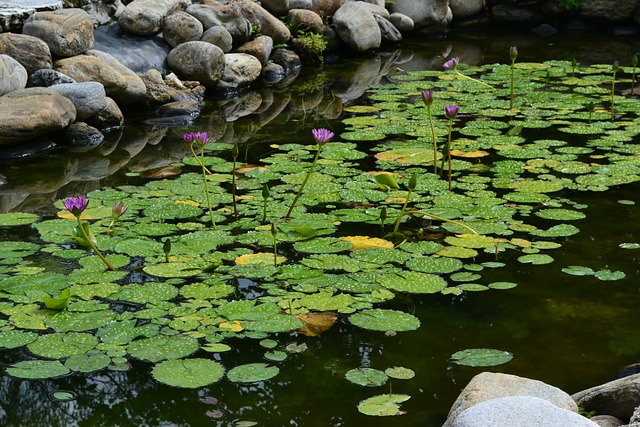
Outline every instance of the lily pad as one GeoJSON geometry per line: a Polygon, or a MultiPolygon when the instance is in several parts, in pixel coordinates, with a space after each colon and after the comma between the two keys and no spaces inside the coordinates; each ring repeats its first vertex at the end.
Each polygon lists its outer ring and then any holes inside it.
{"type": "Polygon", "coordinates": [[[6,368],[6,372],[10,375],[14,377],[28,379],[38,379],[53,378],[65,375],[69,373],[70,369],[65,366],[59,361],[29,360],[18,362],[6,368]]]}
{"type": "Polygon", "coordinates": [[[138,359],[145,360],[152,362],[157,362],[165,360],[172,360],[187,357],[199,349],[199,344],[197,339],[186,335],[176,335],[170,336],[158,335],[156,336],[142,339],[134,341],[129,345],[127,350],[130,355],[138,359]]]}
{"type": "Polygon", "coordinates": [[[407,412],[400,410],[399,404],[408,400],[411,396],[404,394],[384,394],[365,399],[358,404],[358,411],[366,415],[375,416],[395,416],[404,414],[407,412]]]}
{"type": "Polygon", "coordinates": [[[395,310],[383,309],[369,309],[351,315],[348,319],[353,325],[366,329],[380,331],[407,331],[417,329],[420,325],[420,320],[411,314],[395,310]]]}
{"type": "Polygon", "coordinates": [[[168,360],[158,364],[153,368],[151,373],[156,380],[160,382],[174,387],[191,388],[200,388],[214,383],[220,380],[224,375],[224,368],[220,363],[208,359],[195,358],[191,359],[168,360]]]}
{"type": "Polygon", "coordinates": [[[275,366],[271,366],[264,363],[252,363],[250,364],[240,365],[227,372],[227,377],[231,382],[248,383],[265,381],[274,377],[279,373],[279,368],[275,366]]]}
{"type": "Polygon", "coordinates": [[[385,372],[389,377],[397,379],[411,379],[415,377],[415,372],[409,368],[401,367],[393,367],[385,369],[385,372]]]}
{"type": "Polygon", "coordinates": [[[482,348],[476,348],[455,352],[457,353],[452,354],[451,359],[457,364],[466,366],[477,367],[497,366],[508,362],[513,358],[512,354],[506,351],[482,348]]]}
{"type": "Polygon", "coordinates": [[[345,375],[346,379],[351,382],[358,385],[372,387],[380,386],[384,384],[388,379],[388,375],[384,372],[376,369],[370,368],[356,368],[348,371],[345,375]]]}

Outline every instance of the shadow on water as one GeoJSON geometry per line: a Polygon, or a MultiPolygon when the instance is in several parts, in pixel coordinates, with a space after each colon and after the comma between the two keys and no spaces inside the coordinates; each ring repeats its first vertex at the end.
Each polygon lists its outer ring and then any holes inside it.
{"type": "MultiPolygon", "coordinates": [[[[516,267],[485,275],[488,281],[510,281],[517,277],[518,287],[504,292],[468,292],[459,297],[436,295],[399,297],[384,306],[414,313],[422,322],[420,329],[391,336],[355,328],[343,321],[319,337],[275,336],[277,340],[308,344],[309,350],[289,357],[276,378],[264,383],[240,385],[224,381],[196,390],[175,389],[158,383],[151,377],[149,364],[133,361],[131,370],[124,372],[109,371],[40,381],[24,381],[4,375],[0,380],[0,425],[97,426],[162,426],[233,425],[234,420],[254,420],[265,426],[360,426],[440,426],[458,392],[480,370],[451,364],[448,357],[456,351],[475,347],[508,348],[516,357],[508,364],[488,369],[542,380],[572,393],[612,379],[619,367],[636,362],[640,350],[639,315],[637,299],[640,260],[637,251],[619,249],[619,243],[640,241],[639,230],[628,225],[638,223],[638,207],[619,205],[617,199],[637,200],[638,182],[600,194],[572,194],[573,201],[587,204],[588,224],[553,253],[557,267],[543,268],[515,263],[516,267]],[[418,375],[411,381],[396,380],[378,389],[359,387],[344,381],[345,371],[362,365],[382,369],[395,366],[411,367],[418,375]],[[412,395],[402,407],[408,414],[392,418],[365,418],[356,411],[359,400],[390,391],[412,395]],[[561,273],[561,267],[581,264],[585,258],[602,268],[625,270],[628,277],[613,283],[561,273]],[[69,390],[77,397],[67,402],[53,399],[52,392],[69,390]],[[221,421],[211,420],[204,414],[211,409],[219,409],[225,414],[221,421]],[[218,404],[211,407],[198,399],[208,396],[218,398],[218,404]]],[[[344,106],[366,102],[366,88],[385,81],[399,71],[438,69],[446,57],[458,56],[467,64],[508,62],[508,46],[518,45],[520,62],[575,58],[581,64],[620,62],[627,65],[640,42],[620,39],[542,38],[533,36],[483,37],[465,33],[455,38],[405,42],[402,48],[354,58],[334,58],[320,69],[305,72],[287,88],[267,88],[243,92],[230,99],[208,99],[201,114],[187,127],[161,127],[136,119],[92,152],[56,151],[30,161],[0,166],[8,183],[0,188],[0,211],[33,211],[46,215],[54,212],[51,203],[68,195],[81,194],[105,186],[144,182],[137,174],[173,164],[188,154],[188,147],[182,140],[183,132],[203,129],[225,143],[240,143],[246,148],[248,163],[257,162],[270,144],[307,141],[311,127],[324,126],[339,130],[344,106]]],[[[252,362],[264,351],[256,341],[244,340],[232,343],[233,350],[214,356],[233,365],[252,362]]],[[[30,357],[26,349],[18,352],[0,352],[0,363],[4,366],[30,357]]]]}

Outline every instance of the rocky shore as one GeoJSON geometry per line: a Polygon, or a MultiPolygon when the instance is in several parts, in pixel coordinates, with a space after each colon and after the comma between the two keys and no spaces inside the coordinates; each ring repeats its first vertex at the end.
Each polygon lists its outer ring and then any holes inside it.
{"type": "Polygon", "coordinates": [[[400,44],[403,38],[445,33],[453,29],[511,27],[549,34],[567,27],[624,33],[635,32],[640,16],[638,2],[618,2],[614,0],[431,0],[358,1],[336,0],[228,0],[10,0],[0,3],[0,92],[0,149],[29,146],[29,155],[60,145],[86,148],[101,145],[108,131],[122,126],[130,112],[148,111],[169,118],[182,125],[200,111],[205,94],[232,96],[247,87],[285,85],[295,79],[303,64],[312,66],[322,61],[325,53],[342,49],[360,53],[372,51],[386,44],[400,44]],[[98,29],[109,26],[109,38],[117,38],[130,56],[135,44],[143,40],[156,44],[155,59],[143,56],[136,66],[126,64],[116,51],[111,51],[97,40],[98,29]]]}

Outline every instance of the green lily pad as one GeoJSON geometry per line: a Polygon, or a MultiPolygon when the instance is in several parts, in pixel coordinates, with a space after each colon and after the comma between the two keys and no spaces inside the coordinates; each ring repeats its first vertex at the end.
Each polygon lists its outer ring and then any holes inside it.
{"type": "Polygon", "coordinates": [[[400,394],[384,394],[365,399],[358,404],[358,411],[366,415],[375,416],[395,416],[404,414],[407,412],[400,410],[399,404],[410,399],[410,395],[400,394]]]}
{"type": "Polygon", "coordinates": [[[59,361],[29,360],[18,362],[6,368],[6,372],[10,375],[14,377],[28,379],[40,379],[53,378],[65,375],[69,373],[70,369],[65,366],[59,361]]]}
{"type": "Polygon", "coordinates": [[[517,286],[517,284],[513,282],[510,282],[503,281],[499,282],[494,282],[488,285],[489,289],[504,290],[511,289],[517,286]]]}
{"type": "Polygon", "coordinates": [[[388,375],[384,372],[376,369],[370,368],[356,368],[348,371],[345,375],[346,379],[351,382],[358,385],[372,387],[380,386],[386,383],[388,379],[388,375]]]}
{"type": "Polygon", "coordinates": [[[623,243],[619,244],[619,247],[623,249],[640,249],[640,243],[623,243]]]}
{"type": "Polygon", "coordinates": [[[587,216],[582,212],[565,209],[544,209],[535,213],[535,215],[545,219],[564,220],[566,221],[571,220],[576,220],[583,219],[587,216]]]}
{"type": "Polygon", "coordinates": [[[64,363],[64,365],[73,371],[86,373],[98,371],[104,369],[111,363],[111,359],[107,354],[100,352],[96,352],[94,353],[86,353],[69,357],[64,363]]]}
{"type": "Polygon", "coordinates": [[[409,368],[401,367],[393,367],[385,369],[385,372],[389,377],[397,379],[411,379],[415,377],[415,372],[409,368]]]}
{"type": "Polygon", "coordinates": [[[399,311],[386,309],[369,309],[351,315],[348,319],[353,325],[366,329],[380,331],[404,331],[415,330],[420,326],[420,322],[418,318],[410,314],[399,311]]]}
{"type": "Polygon", "coordinates": [[[601,270],[596,272],[595,273],[595,277],[600,280],[603,281],[614,281],[622,279],[626,276],[624,272],[620,271],[601,270]]]}
{"type": "Polygon", "coordinates": [[[561,271],[568,274],[576,276],[586,276],[593,275],[595,274],[594,270],[588,267],[582,266],[577,266],[573,265],[573,266],[564,267],[561,271]]]}
{"type": "Polygon", "coordinates": [[[11,212],[13,213],[0,213],[0,226],[18,226],[31,224],[37,221],[39,217],[35,214],[31,213],[11,212]]]}
{"type": "Polygon", "coordinates": [[[232,369],[227,372],[227,378],[233,382],[248,383],[265,381],[274,377],[279,373],[279,368],[275,366],[271,366],[264,363],[253,363],[249,364],[241,365],[232,369]]]}
{"type": "Polygon", "coordinates": [[[395,271],[389,273],[383,274],[378,277],[377,282],[385,288],[392,289],[400,292],[417,293],[435,293],[440,291],[446,287],[447,283],[441,276],[433,274],[410,271],[395,271]]]}
{"type": "Polygon", "coordinates": [[[6,330],[0,332],[0,348],[9,349],[21,347],[30,343],[34,341],[38,338],[38,334],[29,331],[13,330],[6,330]]]}
{"type": "Polygon", "coordinates": [[[518,261],[522,263],[527,263],[537,265],[549,264],[549,263],[553,262],[553,258],[551,256],[544,254],[528,254],[530,255],[525,255],[518,257],[518,261]]]}
{"type": "Polygon", "coordinates": [[[132,356],[138,359],[145,360],[152,362],[157,362],[165,360],[173,360],[187,357],[199,349],[199,344],[197,339],[186,335],[174,335],[170,336],[158,335],[149,338],[145,338],[134,341],[129,344],[127,351],[132,356]]]}
{"type": "Polygon", "coordinates": [[[93,335],[85,333],[68,332],[70,333],[57,333],[42,335],[35,341],[26,346],[33,354],[43,357],[54,359],[58,359],[76,355],[82,355],[95,348],[98,343],[98,339],[93,335]]]}
{"type": "Polygon", "coordinates": [[[457,364],[466,366],[477,367],[497,366],[508,362],[514,357],[511,353],[504,351],[492,349],[478,348],[474,349],[469,349],[457,352],[451,355],[451,359],[457,364]]]}
{"type": "Polygon", "coordinates": [[[160,382],[174,387],[191,388],[200,388],[214,383],[220,380],[224,375],[224,367],[219,363],[212,360],[198,358],[188,359],[168,360],[158,364],[153,368],[151,373],[156,380],[160,382]]]}
{"type": "Polygon", "coordinates": [[[280,362],[285,360],[289,357],[287,353],[283,351],[277,350],[271,350],[273,351],[268,351],[264,353],[264,358],[271,361],[276,362],[280,362]]]}

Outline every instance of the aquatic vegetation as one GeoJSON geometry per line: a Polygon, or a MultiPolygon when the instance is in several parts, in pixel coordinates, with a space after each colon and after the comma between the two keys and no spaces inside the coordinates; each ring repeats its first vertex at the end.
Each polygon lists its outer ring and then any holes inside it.
{"type": "Polygon", "coordinates": [[[422,94],[423,100],[427,108],[427,112],[429,120],[429,124],[431,131],[433,142],[433,159],[434,173],[437,173],[437,139],[433,122],[431,107],[433,103],[434,97],[434,91],[423,91],[422,94]]]}
{"type": "Polygon", "coordinates": [[[514,98],[515,76],[515,62],[518,55],[518,51],[516,46],[511,46],[509,50],[509,55],[511,62],[511,68],[510,91],[510,109],[513,109],[514,98]]]}
{"type": "Polygon", "coordinates": [[[616,75],[619,68],[619,63],[618,61],[614,61],[612,68],[611,92],[611,103],[610,107],[611,115],[611,120],[614,121],[615,119],[615,89],[616,75]]]}
{"type": "Polygon", "coordinates": [[[213,214],[207,176],[208,171],[205,165],[204,147],[209,141],[209,136],[207,132],[191,132],[183,134],[183,138],[189,145],[191,151],[195,159],[201,166],[206,199],[210,217],[211,224],[214,230],[216,229],[216,225],[213,214]],[[193,147],[196,143],[200,150],[200,157],[199,159],[193,147]]]}
{"type": "Polygon", "coordinates": [[[113,206],[112,213],[112,218],[111,222],[108,227],[107,234],[111,235],[112,233],[112,228],[115,223],[128,209],[129,208],[120,201],[113,206]]]}
{"type": "Polygon", "coordinates": [[[458,69],[459,61],[459,57],[453,57],[445,62],[443,65],[443,69],[453,71],[456,75],[462,78],[467,79],[480,84],[484,86],[489,88],[493,88],[492,86],[479,80],[473,78],[465,75],[461,73],[458,69]]]}
{"type": "MultiPolygon", "coordinates": [[[[449,121],[449,130],[448,134],[447,143],[445,147],[445,156],[443,156],[443,163],[446,156],[448,164],[448,180],[449,190],[453,189],[452,188],[452,165],[451,146],[452,124],[460,109],[460,107],[456,105],[446,105],[444,109],[445,114],[449,121]]],[[[444,166],[440,169],[444,170],[444,166]]]]}

